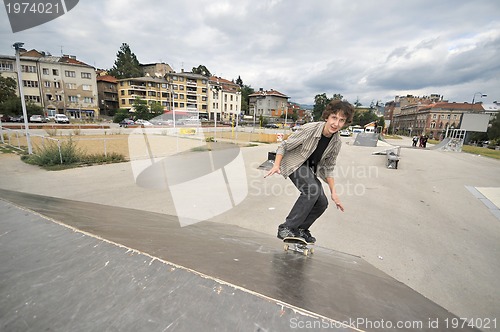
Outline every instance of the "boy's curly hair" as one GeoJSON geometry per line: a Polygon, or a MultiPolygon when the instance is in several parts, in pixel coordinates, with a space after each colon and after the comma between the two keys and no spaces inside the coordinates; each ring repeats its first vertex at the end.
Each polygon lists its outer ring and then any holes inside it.
{"type": "Polygon", "coordinates": [[[330,115],[338,113],[340,111],[346,118],[346,123],[350,123],[352,122],[355,110],[354,108],[349,102],[336,99],[329,102],[322,114],[322,118],[323,120],[327,120],[330,115]]]}

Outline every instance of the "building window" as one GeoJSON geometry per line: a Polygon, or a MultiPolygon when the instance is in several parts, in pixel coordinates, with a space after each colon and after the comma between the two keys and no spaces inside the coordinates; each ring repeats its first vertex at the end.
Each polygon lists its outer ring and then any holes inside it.
{"type": "Polygon", "coordinates": [[[58,89],[61,88],[61,83],[57,81],[55,82],[54,83],[54,87],[58,89]]]}
{"type": "Polygon", "coordinates": [[[42,71],[43,75],[49,75],[49,69],[47,68],[42,68],[42,71]]]}
{"type": "Polygon", "coordinates": [[[59,76],[59,71],[56,69],[52,69],[52,75],[55,76],[59,76]]]}
{"type": "Polygon", "coordinates": [[[92,86],[87,84],[83,84],[82,86],[82,90],[87,91],[92,91],[92,86]]]}
{"type": "Polygon", "coordinates": [[[86,79],[91,79],[91,73],[83,72],[81,74],[81,78],[86,79]]]}
{"type": "Polygon", "coordinates": [[[1,62],[0,60],[0,71],[13,71],[13,63],[9,62],[1,62]]]}
{"type": "Polygon", "coordinates": [[[76,76],[76,72],[74,71],[70,71],[66,70],[65,72],[65,76],[68,77],[70,77],[75,78],[76,76]]]}
{"type": "Polygon", "coordinates": [[[30,102],[40,103],[40,96],[36,96],[26,95],[25,97],[25,101],[30,102]]]}
{"type": "Polygon", "coordinates": [[[78,101],[78,97],[76,96],[68,96],[68,101],[72,103],[77,103],[78,101]]]}
{"type": "Polygon", "coordinates": [[[92,97],[84,97],[84,103],[92,104],[94,100],[94,98],[92,97]]]}
{"type": "Polygon", "coordinates": [[[65,84],[67,89],[74,90],[78,89],[77,88],[76,84],[74,83],[67,83],[65,84]]]}
{"type": "Polygon", "coordinates": [[[44,87],[46,88],[50,88],[51,84],[51,82],[49,81],[44,81],[44,87]]]}
{"type": "Polygon", "coordinates": [[[21,71],[23,72],[32,73],[36,73],[37,71],[36,72],[36,68],[35,66],[21,65],[21,71]]]}
{"type": "Polygon", "coordinates": [[[23,85],[24,87],[33,88],[38,88],[38,81],[31,81],[23,80],[23,85]]]}

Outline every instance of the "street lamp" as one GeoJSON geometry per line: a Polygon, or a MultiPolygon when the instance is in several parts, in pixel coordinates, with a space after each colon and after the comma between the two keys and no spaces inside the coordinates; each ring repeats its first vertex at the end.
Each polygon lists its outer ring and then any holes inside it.
{"type": "Polygon", "coordinates": [[[487,94],[484,94],[480,92],[476,92],[476,94],[475,92],[472,100],[472,111],[474,111],[474,107],[475,97],[476,95],[480,95],[481,98],[486,97],[487,97],[487,94]]]}
{"type": "Polygon", "coordinates": [[[16,51],[16,63],[18,80],[18,84],[21,101],[22,108],[25,128],[25,133],[27,141],[28,149],[28,153],[31,154],[33,153],[29,133],[28,117],[27,116],[26,105],[22,86],[23,86],[21,74],[20,57],[20,48],[22,48],[25,43],[17,42],[12,45],[16,51]]]}

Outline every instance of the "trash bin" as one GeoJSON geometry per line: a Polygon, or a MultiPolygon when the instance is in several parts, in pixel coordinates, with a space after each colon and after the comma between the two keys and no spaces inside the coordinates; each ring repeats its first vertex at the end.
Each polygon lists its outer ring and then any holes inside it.
{"type": "Polygon", "coordinates": [[[387,153],[387,168],[390,169],[396,169],[398,168],[399,156],[395,153],[391,151],[387,153]]]}

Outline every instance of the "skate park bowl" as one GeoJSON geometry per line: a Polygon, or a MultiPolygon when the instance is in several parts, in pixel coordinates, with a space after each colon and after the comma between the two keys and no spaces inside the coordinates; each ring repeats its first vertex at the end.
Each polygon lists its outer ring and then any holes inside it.
{"type": "MultiPolygon", "coordinates": [[[[2,254],[0,258],[0,271],[3,275],[0,302],[4,314],[0,321],[4,330],[41,331],[56,327],[62,330],[83,331],[99,329],[162,331],[169,328],[181,331],[205,330],[210,331],[286,331],[297,326],[323,328],[339,331],[374,331],[384,324],[396,330],[413,329],[432,331],[429,322],[450,321],[458,317],[358,257],[318,247],[311,257],[292,252],[285,252],[274,237],[239,227],[206,221],[180,228],[177,217],[144,211],[17,192],[0,189],[0,208],[2,212],[2,254]]],[[[464,331],[475,331],[465,326],[464,331]]]]}

